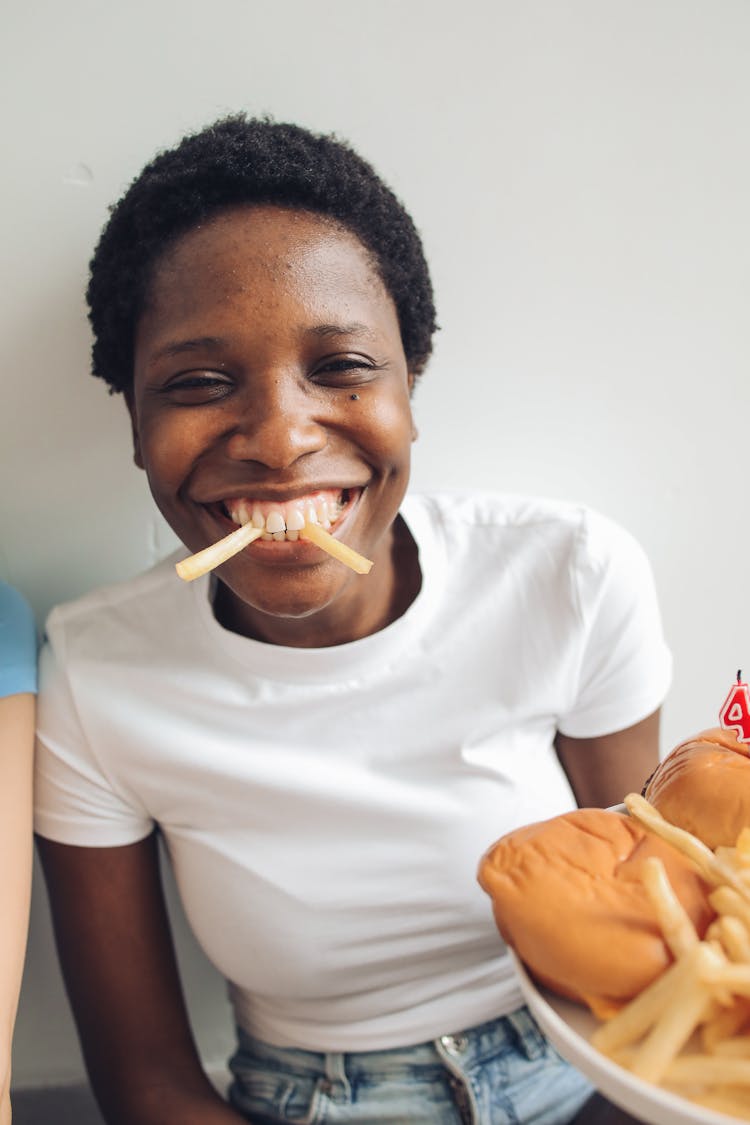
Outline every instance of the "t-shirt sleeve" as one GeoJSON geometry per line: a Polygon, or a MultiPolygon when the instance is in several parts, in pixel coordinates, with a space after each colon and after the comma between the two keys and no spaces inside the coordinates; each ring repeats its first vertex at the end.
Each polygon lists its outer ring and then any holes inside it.
{"type": "Polygon", "coordinates": [[[21,693],[35,693],[37,686],[37,635],[34,617],[30,607],[20,593],[8,584],[0,582],[0,698],[21,693]]]}
{"type": "Polygon", "coordinates": [[[596,737],[624,729],[645,718],[662,704],[671,683],[672,657],[665,641],[653,573],[647,556],[636,540],[618,525],[590,511],[584,519],[577,542],[573,578],[582,627],[576,695],[566,713],[559,718],[558,727],[564,735],[581,738],[596,737]]]}
{"type": "Polygon", "coordinates": [[[152,818],[107,772],[98,759],[96,751],[87,737],[84,723],[80,717],[61,650],[63,646],[47,640],[41,651],[35,779],[35,831],[43,837],[71,845],[105,847],[131,844],[150,834],[154,827],[152,818]]]}

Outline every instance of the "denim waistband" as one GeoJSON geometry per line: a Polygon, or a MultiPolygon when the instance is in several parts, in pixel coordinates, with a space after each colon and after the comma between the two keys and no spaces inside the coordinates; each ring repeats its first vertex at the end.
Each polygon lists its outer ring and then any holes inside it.
{"type": "Polygon", "coordinates": [[[341,1059],[346,1074],[353,1078],[366,1074],[374,1078],[380,1072],[392,1075],[400,1068],[413,1073],[416,1068],[434,1069],[444,1067],[447,1059],[460,1059],[462,1066],[480,1065],[488,1057],[494,1056],[504,1047],[519,1052],[528,1059],[538,1058],[545,1052],[546,1042],[528,1009],[524,1007],[509,1014],[477,1026],[443,1035],[429,1041],[410,1046],[372,1051],[344,1052],[315,1052],[297,1048],[277,1047],[257,1039],[239,1027],[238,1036],[240,1049],[265,1063],[283,1068],[292,1067],[296,1072],[314,1078],[326,1075],[330,1069],[330,1058],[334,1054],[341,1059]]]}

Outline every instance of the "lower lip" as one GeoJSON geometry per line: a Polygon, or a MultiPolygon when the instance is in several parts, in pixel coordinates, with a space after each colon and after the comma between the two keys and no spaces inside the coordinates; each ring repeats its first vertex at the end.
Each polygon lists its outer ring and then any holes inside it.
{"type": "Polygon", "coordinates": [[[244,550],[259,558],[267,557],[276,561],[301,561],[311,554],[318,553],[320,549],[308,540],[301,538],[297,540],[269,540],[257,539],[244,550]]]}

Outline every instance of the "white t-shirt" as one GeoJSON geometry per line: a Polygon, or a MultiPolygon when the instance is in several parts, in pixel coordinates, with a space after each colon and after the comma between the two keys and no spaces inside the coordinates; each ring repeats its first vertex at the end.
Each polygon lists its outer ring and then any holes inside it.
{"type": "Polygon", "coordinates": [[[419,1042],[494,1018],[518,1006],[522,999],[476,874],[479,857],[494,840],[513,827],[569,810],[575,803],[552,746],[555,731],[583,738],[626,728],[658,708],[667,690],[671,671],[649,566],[638,544],[615,524],[579,507],[513,497],[446,495],[407,498],[402,513],[418,545],[424,584],[405,616],[372,637],[325,649],[284,648],[250,640],[223,629],[212,615],[209,577],[186,585],[174,575],[174,556],[132,581],[100,590],[51,612],[42,662],[36,825],[39,834],[71,845],[110,846],[134,842],[161,827],[188,919],[207,955],[227,978],[239,1025],[267,1042],[322,1051],[372,1050],[419,1042]]]}

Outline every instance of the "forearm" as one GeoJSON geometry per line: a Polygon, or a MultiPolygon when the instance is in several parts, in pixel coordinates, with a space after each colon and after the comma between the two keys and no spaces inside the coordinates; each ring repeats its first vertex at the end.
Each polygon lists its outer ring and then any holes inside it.
{"type": "Polygon", "coordinates": [[[247,1125],[247,1120],[230,1107],[206,1080],[204,1088],[187,1091],[165,1082],[146,1083],[135,1090],[131,1082],[121,1098],[114,1096],[114,1091],[108,1091],[108,1096],[99,1098],[106,1125],[174,1125],[178,1122],[182,1125],[247,1125]]]}
{"type": "Polygon", "coordinates": [[[35,701],[32,695],[26,693],[0,699],[0,862],[0,947],[0,1125],[11,1125],[10,1092],[12,1043],[27,941],[33,853],[32,812],[33,737],[35,701]]]}
{"type": "Polygon", "coordinates": [[[139,1041],[134,1029],[120,1041],[122,1046],[118,1048],[86,1024],[86,1019],[78,1012],[84,1058],[92,1087],[107,1125],[241,1125],[247,1125],[246,1120],[230,1107],[207,1077],[186,1020],[167,1013],[167,1002],[160,1004],[162,1019],[166,1020],[165,1035],[155,1034],[153,1027],[149,1042],[139,1041]]]}
{"type": "Polygon", "coordinates": [[[12,1001],[5,1005],[3,1011],[3,1022],[0,1026],[0,1125],[10,1125],[11,1121],[10,1091],[11,1081],[12,1045],[16,1010],[15,993],[14,988],[12,1001]]]}
{"type": "MultiPolygon", "coordinates": [[[[4,1059],[9,1058],[22,978],[26,948],[30,901],[32,861],[32,832],[30,814],[12,805],[12,789],[5,789],[0,800],[0,916],[2,923],[0,930],[0,1069],[4,1064],[4,1059]]],[[[0,790],[4,776],[0,770],[0,790]]],[[[20,803],[15,795],[15,804],[20,803]]]]}
{"type": "Polygon", "coordinates": [[[228,1106],[207,1078],[191,1031],[177,968],[161,885],[156,836],[151,836],[129,846],[96,849],[62,845],[40,838],[39,848],[46,876],[61,963],[91,1084],[106,1124],[113,1125],[247,1125],[244,1119],[228,1106]]]}

